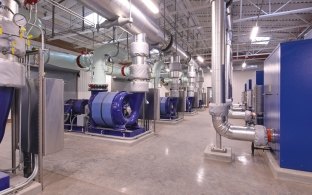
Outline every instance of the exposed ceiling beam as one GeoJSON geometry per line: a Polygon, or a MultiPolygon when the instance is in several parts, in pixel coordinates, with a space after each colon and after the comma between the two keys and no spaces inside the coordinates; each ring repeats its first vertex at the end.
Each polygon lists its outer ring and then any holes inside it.
{"type": "MultiPolygon", "coordinates": [[[[269,14],[261,15],[260,14],[259,19],[273,17],[288,15],[292,14],[301,13],[308,13],[312,11],[312,7],[306,7],[308,8],[304,8],[292,10],[279,12],[269,14]]],[[[253,17],[244,18],[233,20],[233,23],[237,23],[251,20],[254,20],[258,18],[258,16],[251,16],[253,17]]]]}

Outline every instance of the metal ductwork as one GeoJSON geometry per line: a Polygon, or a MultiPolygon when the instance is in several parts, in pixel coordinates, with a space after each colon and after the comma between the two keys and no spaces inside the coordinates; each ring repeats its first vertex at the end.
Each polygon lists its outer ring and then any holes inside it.
{"type": "Polygon", "coordinates": [[[222,69],[222,65],[225,64],[225,31],[225,0],[211,0],[212,10],[212,75],[213,101],[209,106],[209,111],[212,116],[213,125],[217,133],[216,140],[216,149],[222,149],[221,140],[221,136],[223,136],[230,139],[246,141],[250,141],[255,143],[255,145],[267,145],[267,136],[266,127],[257,125],[253,127],[240,127],[231,125],[228,121],[228,116],[229,106],[226,102],[224,78],[224,69],[222,69]]]}
{"type": "Polygon", "coordinates": [[[188,78],[187,95],[189,97],[194,97],[195,95],[195,90],[196,74],[196,69],[194,63],[190,63],[189,67],[188,68],[187,76],[188,78]]]}
{"type": "MultiPolygon", "coordinates": [[[[126,18],[130,16],[130,8],[131,10],[131,18],[133,19],[133,23],[124,25],[123,28],[134,35],[142,33],[146,34],[148,43],[153,45],[157,45],[159,44],[165,46],[161,49],[166,49],[168,44],[164,43],[164,34],[167,36],[152,19],[141,11],[133,1],[131,5],[128,0],[77,0],[85,6],[92,10],[96,12],[108,20],[112,20],[118,17],[126,18]]],[[[178,45],[177,50],[179,55],[184,58],[188,57],[187,53],[178,45]]],[[[172,37],[167,39],[172,39],[172,37]]]]}
{"type": "Polygon", "coordinates": [[[182,74],[182,66],[180,62],[180,56],[176,55],[175,56],[171,56],[171,61],[169,65],[170,73],[170,77],[172,81],[171,80],[170,93],[170,97],[179,97],[179,87],[180,81],[179,79],[182,74]]]}

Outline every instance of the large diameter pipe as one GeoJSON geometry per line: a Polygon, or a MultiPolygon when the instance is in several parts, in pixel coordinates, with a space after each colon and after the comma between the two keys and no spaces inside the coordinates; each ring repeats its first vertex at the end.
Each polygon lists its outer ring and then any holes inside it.
{"type": "Polygon", "coordinates": [[[213,103],[209,105],[209,111],[212,116],[213,125],[217,133],[216,140],[216,147],[221,149],[221,136],[231,139],[238,140],[246,141],[250,141],[255,143],[255,145],[266,145],[268,141],[267,140],[267,132],[265,126],[246,127],[234,126],[228,123],[228,115],[229,105],[225,101],[225,87],[223,84],[223,76],[222,67],[224,64],[225,59],[224,57],[225,49],[225,45],[224,41],[225,37],[225,26],[224,22],[225,10],[225,2],[222,0],[211,0],[212,10],[212,72],[213,70],[212,76],[213,98],[213,103]]]}
{"type": "Polygon", "coordinates": [[[53,51],[49,51],[44,53],[45,57],[45,64],[48,65],[53,66],[58,68],[67,69],[78,71],[79,71],[79,67],[78,67],[76,62],[77,56],[75,55],[59,52],[53,51]]]}
{"type": "Polygon", "coordinates": [[[160,77],[161,73],[160,75],[161,70],[165,65],[163,60],[159,61],[158,61],[154,64],[152,72],[152,77],[155,79],[150,81],[154,81],[154,83],[152,83],[157,89],[159,86],[160,77]]]}
{"type": "MultiPolygon", "coordinates": [[[[130,4],[128,0],[79,0],[83,5],[96,12],[102,16],[107,19],[112,19],[118,17],[128,18],[130,15],[130,9],[131,11],[131,16],[133,20],[133,23],[124,25],[123,28],[134,35],[144,33],[147,35],[148,41],[151,44],[156,44],[164,42],[164,33],[154,21],[148,16],[141,11],[136,4],[138,4],[135,1],[130,4]]],[[[188,56],[184,49],[178,45],[177,50],[179,55],[183,57],[183,58],[187,58],[188,56]]]]}
{"type": "Polygon", "coordinates": [[[225,103],[225,97],[224,92],[225,92],[223,84],[222,74],[222,70],[221,66],[225,63],[224,49],[225,45],[224,41],[225,37],[225,27],[224,22],[225,8],[225,4],[223,0],[213,0],[211,1],[212,11],[212,55],[211,59],[212,63],[212,90],[213,90],[212,94],[213,102],[217,104],[225,103]]]}

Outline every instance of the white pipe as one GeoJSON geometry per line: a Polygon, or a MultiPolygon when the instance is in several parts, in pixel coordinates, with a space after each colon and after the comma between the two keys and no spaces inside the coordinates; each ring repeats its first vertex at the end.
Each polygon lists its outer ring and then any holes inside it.
{"type": "Polygon", "coordinates": [[[34,169],[32,173],[27,179],[26,181],[20,184],[18,184],[15,186],[13,186],[5,190],[1,191],[0,190],[0,195],[5,195],[13,193],[25,187],[31,183],[35,178],[37,175],[39,171],[39,164],[38,155],[35,155],[35,165],[34,169]]]}
{"type": "Polygon", "coordinates": [[[79,67],[77,65],[76,61],[77,57],[76,55],[68,54],[60,52],[53,51],[49,51],[44,53],[45,59],[45,64],[51,65],[56,67],[61,68],[69,69],[79,71],[79,67]]]}
{"type": "Polygon", "coordinates": [[[254,127],[244,127],[234,126],[228,123],[228,115],[229,105],[225,102],[224,91],[224,87],[222,84],[222,77],[221,66],[224,62],[225,44],[221,41],[225,39],[224,32],[225,32],[224,25],[225,4],[224,0],[211,0],[212,8],[212,68],[213,72],[212,75],[213,97],[213,102],[209,106],[209,111],[212,116],[213,125],[217,133],[216,142],[216,147],[220,149],[222,148],[220,135],[229,139],[239,140],[246,141],[250,141],[255,143],[255,145],[267,145],[267,132],[265,127],[258,125],[254,127]]]}
{"type": "MultiPolygon", "coordinates": [[[[152,72],[152,75],[154,79],[154,80],[153,86],[155,82],[155,87],[159,87],[160,73],[162,69],[165,65],[163,60],[159,60],[161,61],[158,61],[154,64],[152,72]]],[[[152,81],[153,83],[153,80],[151,80],[152,81]]]]}

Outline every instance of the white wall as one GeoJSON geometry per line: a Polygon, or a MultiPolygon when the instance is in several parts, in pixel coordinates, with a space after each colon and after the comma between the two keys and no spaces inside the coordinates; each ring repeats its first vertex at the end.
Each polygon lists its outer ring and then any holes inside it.
{"type": "Polygon", "coordinates": [[[207,87],[211,87],[212,86],[211,79],[211,74],[209,71],[208,73],[204,73],[204,81],[203,86],[205,89],[206,91],[207,87]]]}
{"type": "Polygon", "coordinates": [[[233,102],[236,103],[241,102],[241,95],[244,90],[244,86],[246,82],[247,83],[249,79],[252,79],[252,84],[254,87],[256,80],[256,71],[254,70],[250,70],[252,71],[234,71],[233,74],[233,102]]]}

